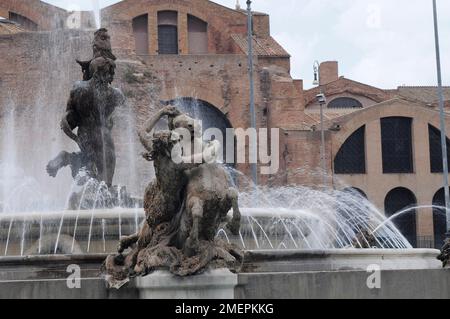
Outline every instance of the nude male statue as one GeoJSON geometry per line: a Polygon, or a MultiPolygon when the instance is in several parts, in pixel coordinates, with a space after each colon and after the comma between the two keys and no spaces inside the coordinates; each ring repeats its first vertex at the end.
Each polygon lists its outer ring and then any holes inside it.
{"type": "Polygon", "coordinates": [[[115,108],[124,103],[125,99],[120,91],[110,86],[114,78],[116,65],[113,60],[101,56],[92,60],[89,65],[89,71],[92,75],[91,80],[77,82],[72,90],[67,104],[66,113],[61,122],[61,128],[67,136],[79,145],[80,152],[74,153],[62,152],[47,165],[47,173],[54,178],[62,167],[70,166],[74,179],[83,167],[90,177],[106,183],[109,188],[112,184],[116,161],[114,144],[112,134],[113,122],[112,118],[115,108]],[[78,128],[77,134],[73,131],[78,128]]]}

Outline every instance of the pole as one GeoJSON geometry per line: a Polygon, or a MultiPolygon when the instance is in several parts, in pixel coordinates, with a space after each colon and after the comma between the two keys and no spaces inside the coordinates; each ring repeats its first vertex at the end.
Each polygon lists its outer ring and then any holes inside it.
{"type": "MultiPolygon", "coordinates": [[[[325,152],[326,154],[325,145],[325,141],[324,122],[324,118],[323,109],[324,103],[320,102],[320,112],[321,132],[321,161],[322,167],[323,173],[322,171],[323,177],[323,186],[325,187],[327,183],[327,176],[326,161],[326,157],[325,152]]],[[[322,93],[322,89],[320,89],[321,95],[322,93]]]]}
{"type": "Polygon", "coordinates": [[[250,154],[254,154],[256,157],[256,163],[250,163],[252,179],[256,189],[258,185],[257,164],[257,142],[256,121],[256,117],[254,95],[254,81],[253,58],[253,22],[251,6],[252,1],[247,0],[248,30],[248,65],[250,88],[250,105],[251,127],[255,131],[255,135],[253,141],[251,136],[250,139],[250,154]]]}
{"type": "MultiPolygon", "coordinates": [[[[326,157],[325,141],[324,118],[324,112],[323,107],[325,103],[323,101],[319,101],[320,107],[320,120],[321,140],[320,155],[321,159],[321,163],[323,178],[323,186],[326,186],[327,182],[327,178],[326,157]]],[[[320,80],[320,63],[316,60],[314,64],[315,78],[315,82],[317,81],[318,87],[319,85],[320,95],[323,95],[323,92],[320,80]]]]}
{"type": "Polygon", "coordinates": [[[449,178],[448,179],[449,172],[448,162],[447,147],[446,126],[445,119],[444,102],[442,84],[441,62],[440,55],[439,33],[438,28],[438,24],[437,5],[436,0],[433,0],[434,31],[435,35],[436,63],[437,67],[438,89],[439,101],[440,115],[441,137],[442,152],[443,164],[443,174],[445,195],[446,209],[447,231],[446,237],[450,239],[450,201],[449,178]]]}

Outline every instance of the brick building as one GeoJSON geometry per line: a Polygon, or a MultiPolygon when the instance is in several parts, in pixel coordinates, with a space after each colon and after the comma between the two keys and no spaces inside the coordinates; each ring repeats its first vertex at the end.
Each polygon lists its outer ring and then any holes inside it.
{"type": "MultiPolygon", "coordinates": [[[[293,79],[290,74],[290,56],[271,35],[269,15],[255,12],[253,35],[257,124],[261,128],[280,128],[280,171],[274,176],[260,175],[262,183],[279,185],[302,184],[316,186],[321,184],[320,167],[321,159],[320,106],[315,97],[321,91],[328,97],[324,108],[328,185],[340,189],[357,190],[390,216],[408,206],[442,204],[442,167],[439,142],[439,115],[437,111],[437,91],[435,87],[401,87],[387,91],[339,76],[337,61],[323,62],[320,67],[320,85],[310,90],[304,90],[302,80],[293,79]]],[[[120,87],[128,99],[137,126],[152,114],[161,102],[180,102],[189,112],[199,111],[206,125],[222,128],[246,128],[250,126],[247,62],[247,13],[239,8],[231,9],[206,0],[125,0],[101,10],[101,25],[111,32],[113,50],[119,58],[115,85],[120,87]]],[[[0,66],[0,96],[5,96],[6,89],[20,107],[32,107],[33,94],[22,95],[24,86],[31,93],[44,90],[29,79],[40,77],[42,69],[28,69],[32,62],[39,61],[53,45],[62,45],[50,34],[57,33],[70,43],[71,51],[63,54],[66,63],[73,56],[84,58],[89,57],[89,43],[95,22],[88,12],[75,17],[84,17],[78,30],[67,30],[74,15],[36,0],[0,0],[0,16],[13,21],[15,27],[11,33],[11,21],[0,21],[0,55],[9,57],[0,66]],[[32,49],[33,38],[48,43],[41,51],[32,49]],[[16,62],[20,56],[26,64],[16,62]],[[27,69],[28,77],[22,76],[27,69]]],[[[445,220],[439,211],[420,207],[415,215],[409,214],[397,219],[400,228],[412,243],[422,247],[440,245],[445,227],[445,220]]],[[[68,90],[72,82],[80,77],[73,65],[62,82],[58,82],[58,90],[68,90]]],[[[126,142],[118,144],[119,161],[117,178],[125,177],[127,164],[120,156],[126,142]]],[[[245,173],[249,172],[248,165],[240,164],[236,167],[245,173]]],[[[450,88],[445,88],[446,100],[450,101],[450,88]]],[[[52,99],[60,99],[59,104],[64,103],[65,96],[57,96],[52,99]]],[[[136,170],[147,172],[139,162],[136,170]]],[[[117,135],[128,128],[119,126],[117,135]]],[[[138,144],[135,138],[130,143],[138,144]]],[[[450,127],[450,116],[446,122],[450,127]]]]}

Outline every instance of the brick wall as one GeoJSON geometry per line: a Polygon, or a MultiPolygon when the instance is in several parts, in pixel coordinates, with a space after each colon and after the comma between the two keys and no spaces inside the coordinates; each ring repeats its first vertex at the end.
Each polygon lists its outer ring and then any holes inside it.
{"type": "MultiPolygon", "coordinates": [[[[213,105],[225,115],[233,127],[247,129],[250,125],[249,86],[246,56],[235,51],[231,44],[230,33],[235,32],[246,33],[246,14],[204,0],[182,1],[136,1],[123,1],[103,10],[102,18],[105,26],[109,28],[115,54],[119,56],[118,64],[114,85],[122,90],[127,97],[129,109],[133,111],[132,129],[120,125],[116,131],[118,162],[118,176],[127,171],[125,158],[121,155],[130,149],[141,150],[136,133],[137,128],[159,108],[161,100],[170,100],[180,97],[190,97],[205,101],[213,105]],[[134,42],[132,35],[132,18],[144,13],[149,13],[149,25],[153,25],[157,11],[170,9],[179,11],[179,25],[185,25],[187,14],[192,14],[209,22],[210,53],[206,55],[187,55],[187,32],[180,31],[180,55],[151,55],[138,57],[133,54],[134,42]],[[132,134],[130,143],[122,142],[124,134],[132,134]],[[222,52],[235,54],[217,54],[222,52]]],[[[0,64],[0,80],[18,109],[35,108],[43,104],[50,104],[59,108],[52,119],[56,126],[63,111],[71,85],[81,77],[79,67],[74,62],[74,58],[85,59],[90,57],[92,32],[45,33],[32,33],[2,38],[0,52],[5,52],[4,63],[0,64]],[[19,65],[13,69],[10,65],[19,65]],[[43,75],[47,80],[42,82],[43,75]]],[[[255,59],[255,99],[258,128],[280,128],[291,127],[302,121],[304,107],[302,82],[293,80],[289,74],[289,58],[260,57],[255,59]]],[[[262,35],[269,35],[269,19],[267,15],[255,15],[255,32],[262,35]]],[[[143,172],[142,187],[147,183],[151,173],[148,163],[138,160],[136,171],[143,172]]],[[[158,47],[155,41],[155,28],[150,26],[150,53],[158,47]]],[[[237,168],[248,174],[249,165],[241,165],[237,168]]],[[[280,148],[283,152],[286,147],[283,133],[280,148]]],[[[0,90],[1,96],[6,96],[5,90],[0,90]]],[[[63,136],[57,127],[55,134],[63,136]]],[[[261,176],[261,180],[268,181],[268,177],[261,176]]]]}
{"type": "MultiPolygon", "coordinates": [[[[286,147],[284,151],[283,157],[285,161],[286,169],[285,173],[288,186],[289,185],[302,185],[314,187],[323,184],[323,179],[320,153],[321,139],[321,135],[320,131],[310,132],[312,131],[287,130],[286,132],[285,143],[286,147]]],[[[331,149],[330,136],[328,132],[326,132],[326,156],[327,172],[331,177],[331,149]]]]}
{"type": "Polygon", "coordinates": [[[0,0],[0,16],[6,18],[10,17],[8,12],[13,12],[24,16],[38,24],[39,30],[49,30],[57,28],[61,28],[64,26],[68,13],[64,10],[37,0],[20,1],[10,0],[0,0]]]}
{"type": "Polygon", "coordinates": [[[339,76],[338,63],[337,61],[328,61],[320,64],[320,70],[319,68],[320,78],[320,85],[324,85],[338,80],[339,76]]]}
{"type": "MultiPolygon", "coordinates": [[[[102,10],[102,25],[110,29],[112,33],[120,35],[112,42],[113,47],[119,49],[124,55],[128,55],[132,54],[135,48],[131,24],[133,18],[143,14],[148,14],[149,20],[149,54],[157,54],[157,11],[173,10],[178,12],[179,44],[180,54],[188,54],[188,49],[187,14],[192,15],[208,23],[208,38],[209,42],[208,53],[213,54],[219,54],[234,53],[233,43],[231,40],[230,35],[234,33],[246,33],[247,25],[247,19],[246,14],[241,11],[233,10],[206,0],[174,0],[169,2],[165,0],[139,0],[133,1],[129,0],[120,2],[102,10]]],[[[269,17],[266,15],[255,16],[255,33],[264,36],[269,35],[269,17]]]]}

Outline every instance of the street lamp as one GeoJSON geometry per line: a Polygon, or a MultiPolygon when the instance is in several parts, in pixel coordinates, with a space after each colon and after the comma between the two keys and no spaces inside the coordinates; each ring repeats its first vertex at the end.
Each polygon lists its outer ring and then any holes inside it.
{"type": "MultiPolygon", "coordinates": [[[[248,66],[250,89],[250,109],[251,123],[251,127],[255,132],[254,138],[256,139],[256,114],[255,110],[254,89],[254,82],[253,59],[253,20],[251,6],[252,1],[247,0],[247,6],[248,26],[247,30],[248,42],[248,66]]],[[[257,164],[257,141],[255,140],[250,140],[250,154],[254,154],[254,158],[256,155],[256,163],[250,163],[252,179],[256,189],[258,185],[257,164]]]]}
{"type": "Polygon", "coordinates": [[[450,240],[450,200],[449,179],[448,177],[449,173],[446,137],[446,125],[445,120],[444,101],[442,85],[441,61],[440,56],[439,34],[438,27],[437,5],[436,0],[433,0],[433,10],[434,24],[435,38],[436,60],[437,69],[438,89],[439,101],[440,115],[441,137],[442,152],[443,164],[443,174],[445,195],[447,228],[446,238],[450,240]]]}
{"type": "Polygon", "coordinates": [[[320,152],[321,162],[323,177],[323,185],[326,186],[327,182],[326,152],[325,147],[324,119],[323,108],[326,103],[326,97],[322,90],[320,79],[320,63],[317,61],[315,61],[313,66],[314,72],[314,78],[313,85],[319,86],[320,93],[316,97],[317,101],[320,105],[320,119],[321,141],[321,145],[320,152]]]}

